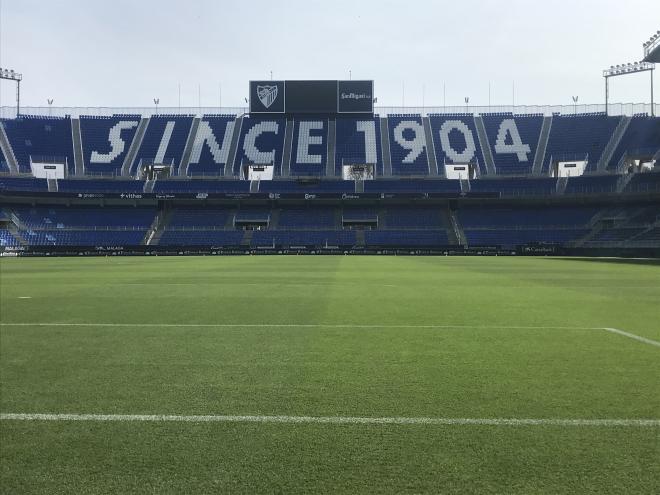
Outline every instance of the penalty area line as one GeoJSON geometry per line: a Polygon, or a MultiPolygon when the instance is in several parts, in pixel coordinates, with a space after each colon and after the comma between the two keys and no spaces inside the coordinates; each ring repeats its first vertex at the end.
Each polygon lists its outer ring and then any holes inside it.
{"type": "Polygon", "coordinates": [[[357,417],[335,416],[298,416],[236,415],[149,415],[127,414],[53,414],[31,413],[0,413],[0,421],[31,421],[52,422],[56,421],[103,422],[158,422],[215,423],[273,423],[296,424],[324,424],[379,425],[484,426],[551,426],[574,427],[660,427],[660,419],[575,419],[549,418],[535,419],[497,418],[448,418],[426,417],[357,417]]]}

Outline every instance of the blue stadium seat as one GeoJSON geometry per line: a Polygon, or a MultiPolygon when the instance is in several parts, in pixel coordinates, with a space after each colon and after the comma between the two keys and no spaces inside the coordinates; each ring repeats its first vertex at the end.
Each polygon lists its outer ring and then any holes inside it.
{"type": "Polygon", "coordinates": [[[0,228],[0,247],[15,247],[20,246],[20,242],[5,228],[0,228]]]}
{"type": "Polygon", "coordinates": [[[458,194],[461,190],[459,181],[455,180],[419,179],[402,179],[394,180],[382,179],[384,180],[365,181],[364,186],[365,192],[370,193],[454,193],[458,194]]]}
{"type": "Polygon", "coordinates": [[[53,246],[131,246],[140,245],[146,233],[146,230],[101,230],[97,231],[93,230],[48,230],[34,231],[29,230],[21,232],[22,237],[32,246],[52,245],[53,246]]]}
{"type": "Polygon", "coordinates": [[[384,214],[380,217],[381,227],[389,229],[437,229],[445,227],[439,207],[398,206],[391,206],[384,209],[384,214]]]}
{"type": "Polygon", "coordinates": [[[229,159],[229,153],[236,116],[232,115],[206,115],[200,121],[192,148],[191,157],[187,170],[181,172],[181,175],[192,176],[220,176],[225,174],[225,167],[229,159]]]}
{"type": "Polygon", "coordinates": [[[281,209],[279,221],[279,228],[299,229],[310,228],[317,228],[319,229],[335,227],[335,209],[331,207],[310,207],[286,207],[281,209]]]}
{"type": "Polygon", "coordinates": [[[46,206],[33,207],[23,206],[13,206],[11,209],[26,227],[33,229],[62,229],[103,228],[135,228],[146,229],[151,225],[156,213],[155,208],[113,207],[80,206],[72,207],[46,206]]]}
{"type": "Polygon", "coordinates": [[[470,181],[470,191],[477,193],[500,193],[501,196],[513,197],[524,196],[546,196],[555,194],[557,185],[557,178],[524,178],[489,178],[475,179],[470,181]]]}
{"type": "Polygon", "coordinates": [[[279,247],[304,246],[311,246],[319,248],[327,246],[343,246],[347,247],[356,245],[356,236],[354,231],[331,230],[297,231],[254,231],[252,239],[251,246],[258,247],[268,247],[272,246],[279,247]]]}
{"type": "Polygon", "coordinates": [[[265,180],[259,182],[259,192],[274,193],[305,193],[309,194],[338,193],[355,193],[355,181],[331,180],[324,180],[308,182],[300,181],[275,180],[271,181],[265,180]]]}
{"type": "Polygon", "coordinates": [[[554,116],[547,146],[545,163],[543,169],[546,173],[549,169],[552,161],[564,158],[568,161],[588,158],[587,172],[594,171],[601,156],[619,122],[620,117],[611,117],[604,114],[592,114],[590,115],[560,116],[554,116]]]}
{"type": "Polygon", "coordinates": [[[58,185],[58,191],[65,193],[142,193],[144,188],[144,181],[129,179],[102,179],[98,180],[90,179],[62,179],[57,181],[58,185]]]}
{"type": "Polygon", "coordinates": [[[234,212],[233,208],[201,207],[182,207],[173,208],[167,228],[185,228],[194,229],[210,227],[216,228],[219,227],[225,227],[233,216],[234,212]]]}
{"type": "Polygon", "coordinates": [[[69,117],[62,118],[52,117],[22,116],[15,119],[3,119],[2,122],[19,166],[19,173],[32,173],[30,157],[61,160],[66,161],[68,168],[68,173],[74,173],[75,169],[73,153],[71,122],[69,117]]]}
{"type": "Polygon", "coordinates": [[[234,176],[242,176],[241,165],[246,164],[274,164],[274,175],[279,176],[281,172],[282,159],[285,133],[287,124],[284,118],[251,117],[243,118],[234,167],[234,176]]]}
{"type": "Polygon", "coordinates": [[[653,171],[655,172],[639,173],[634,175],[626,186],[623,192],[630,193],[656,193],[660,192],[660,171],[653,171]]]}
{"type": "Polygon", "coordinates": [[[364,232],[366,245],[373,247],[440,247],[447,246],[449,243],[446,230],[368,230],[364,232]]]}
{"type": "Polygon", "coordinates": [[[193,120],[193,116],[169,115],[151,116],[140,147],[131,168],[131,176],[137,174],[140,163],[152,163],[172,165],[172,175],[178,175],[178,170],[193,120]]]}
{"type": "Polygon", "coordinates": [[[388,123],[392,174],[398,176],[420,176],[429,174],[429,167],[426,138],[421,115],[388,115],[388,123]]]}
{"type": "Polygon", "coordinates": [[[290,171],[290,176],[323,176],[326,174],[328,138],[328,118],[297,118],[294,122],[294,128],[291,152],[290,171]]]}
{"type": "Polygon", "coordinates": [[[21,177],[0,176],[0,191],[12,191],[35,192],[48,192],[48,185],[46,179],[41,179],[21,177]]]}
{"type": "Polygon", "coordinates": [[[570,241],[579,239],[588,233],[590,229],[549,229],[523,229],[519,230],[509,229],[475,230],[466,229],[465,234],[469,246],[499,246],[509,248],[514,248],[520,245],[541,243],[548,244],[562,244],[570,241]]]}
{"type": "Polygon", "coordinates": [[[250,185],[249,181],[237,180],[209,180],[189,179],[187,180],[157,180],[154,185],[153,192],[156,193],[248,193],[250,189],[250,185]]]}
{"type": "Polygon", "coordinates": [[[564,194],[595,194],[612,193],[616,192],[619,176],[613,175],[604,175],[590,176],[587,175],[583,176],[569,177],[564,194]]]}
{"type": "Polygon", "coordinates": [[[383,167],[381,151],[380,118],[358,118],[338,117],[336,121],[335,170],[335,176],[342,177],[342,165],[369,164],[375,165],[375,175],[378,177],[383,175],[383,167]]]}
{"type": "Polygon", "coordinates": [[[498,114],[484,114],[482,117],[498,175],[525,175],[531,173],[543,121],[543,115],[531,116],[518,116],[498,114]]]}
{"type": "Polygon", "coordinates": [[[446,115],[430,114],[429,118],[434,144],[437,165],[441,173],[444,173],[444,164],[479,164],[481,174],[486,174],[486,169],[473,115],[446,115]]]}
{"type": "Polygon", "coordinates": [[[85,173],[91,175],[104,175],[117,176],[121,175],[122,166],[137,130],[140,120],[140,115],[133,116],[122,116],[102,117],[80,116],[80,127],[85,173]]]}
{"type": "Polygon", "coordinates": [[[199,246],[236,247],[240,245],[244,235],[244,231],[228,230],[229,231],[219,230],[166,230],[162,235],[158,244],[162,246],[199,246]]]}
{"type": "Polygon", "coordinates": [[[612,160],[609,165],[609,169],[616,170],[623,157],[628,154],[636,155],[641,153],[652,156],[660,150],[660,118],[656,117],[655,118],[644,116],[635,116],[631,120],[612,157],[612,160]]]}

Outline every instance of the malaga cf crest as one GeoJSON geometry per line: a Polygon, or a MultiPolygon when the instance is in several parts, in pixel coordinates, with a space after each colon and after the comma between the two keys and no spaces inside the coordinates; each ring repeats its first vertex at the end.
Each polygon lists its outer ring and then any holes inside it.
{"type": "Polygon", "coordinates": [[[259,99],[264,106],[264,107],[269,108],[273,104],[276,99],[278,95],[278,85],[271,85],[263,86],[259,85],[261,86],[257,86],[257,94],[259,99]]]}

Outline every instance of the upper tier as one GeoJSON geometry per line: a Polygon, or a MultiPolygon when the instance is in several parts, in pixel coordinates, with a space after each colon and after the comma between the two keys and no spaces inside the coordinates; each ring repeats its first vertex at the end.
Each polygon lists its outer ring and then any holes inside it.
{"type": "Polygon", "coordinates": [[[95,175],[137,177],[146,164],[163,164],[169,166],[171,176],[237,178],[242,176],[247,164],[273,165],[273,177],[341,177],[344,165],[371,164],[376,177],[445,177],[454,166],[470,165],[472,176],[551,176],[558,161],[585,162],[585,172],[622,172],[625,165],[636,159],[650,161],[660,156],[660,119],[643,115],[614,117],[602,113],[552,116],[500,113],[496,114],[397,114],[380,117],[357,117],[318,115],[267,117],[262,116],[208,115],[201,117],[178,115],[121,115],[73,118],[28,116],[0,121],[0,173],[32,174],[34,162],[63,162],[65,176],[95,175]]]}

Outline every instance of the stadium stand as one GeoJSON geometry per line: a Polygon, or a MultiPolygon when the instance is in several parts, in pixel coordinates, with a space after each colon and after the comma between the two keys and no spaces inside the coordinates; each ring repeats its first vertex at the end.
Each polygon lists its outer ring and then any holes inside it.
{"type": "Polygon", "coordinates": [[[300,118],[295,120],[294,127],[290,166],[290,176],[321,176],[325,175],[326,167],[328,156],[327,152],[328,142],[328,119],[319,117],[315,118],[300,118]]]}
{"type": "Polygon", "coordinates": [[[274,176],[279,176],[281,172],[284,143],[287,121],[283,118],[270,118],[249,116],[242,119],[242,123],[233,173],[237,177],[242,175],[242,166],[251,164],[274,165],[274,176]]]}
{"type": "Polygon", "coordinates": [[[207,208],[192,206],[187,207],[181,206],[172,211],[169,223],[167,228],[190,229],[196,229],[212,227],[212,228],[225,227],[231,218],[233,219],[234,210],[231,208],[207,208]]]}
{"type": "Polygon", "coordinates": [[[388,119],[389,137],[391,154],[392,174],[397,176],[429,175],[429,168],[426,139],[421,115],[389,115],[388,119]]]}
{"type": "Polygon", "coordinates": [[[313,207],[291,207],[281,208],[280,214],[278,228],[297,229],[311,229],[315,228],[322,229],[335,227],[335,216],[333,208],[323,207],[313,207]]]}
{"type": "Polygon", "coordinates": [[[50,230],[55,229],[100,228],[131,228],[146,229],[153,221],[156,211],[152,208],[143,208],[113,207],[109,208],[87,207],[37,207],[15,206],[10,209],[18,217],[25,228],[50,230]]]}
{"type": "Polygon", "coordinates": [[[61,179],[57,181],[59,192],[78,193],[142,193],[144,188],[144,181],[132,180],[127,178],[114,180],[106,179],[99,180],[87,179],[61,179]]]}
{"type": "Polygon", "coordinates": [[[534,159],[543,121],[543,115],[515,116],[511,114],[484,114],[482,118],[493,155],[497,173],[503,175],[524,175],[531,174],[534,159]]]}
{"type": "Polygon", "coordinates": [[[257,247],[268,247],[272,246],[279,247],[304,246],[310,246],[320,248],[326,246],[352,246],[356,244],[356,237],[355,232],[351,231],[327,230],[321,230],[307,231],[302,230],[298,231],[255,231],[252,240],[252,246],[257,247]]]}
{"type": "Polygon", "coordinates": [[[384,209],[383,214],[379,216],[383,228],[391,229],[436,229],[444,226],[439,208],[433,208],[413,206],[392,206],[384,209]]]}
{"type": "Polygon", "coordinates": [[[383,176],[380,131],[380,119],[376,117],[368,119],[357,119],[345,117],[336,118],[335,176],[342,176],[342,165],[371,164],[375,166],[375,176],[383,176]]]}
{"type": "Polygon", "coordinates": [[[159,180],[154,183],[153,193],[244,193],[248,193],[250,189],[250,183],[247,181],[231,180],[159,180]]]}
{"type": "Polygon", "coordinates": [[[9,166],[7,162],[3,152],[1,148],[0,150],[0,173],[9,173],[10,171],[9,166]]]}
{"type": "Polygon", "coordinates": [[[633,116],[621,140],[612,157],[609,167],[612,170],[618,170],[626,156],[644,154],[653,156],[660,148],[660,119],[646,116],[633,116]]]}
{"type": "Polygon", "coordinates": [[[568,179],[566,188],[564,194],[592,194],[615,193],[617,189],[617,185],[619,177],[615,175],[600,175],[596,176],[583,176],[571,177],[568,179]]]}
{"type": "Polygon", "coordinates": [[[411,179],[403,179],[397,180],[386,179],[382,180],[365,182],[364,187],[365,192],[386,193],[460,193],[461,189],[459,181],[453,180],[411,179]]]}
{"type": "Polygon", "coordinates": [[[160,246],[206,246],[235,247],[240,246],[244,233],[240,231],[199,230],[192,231],[190,230],[166,230],[163,234],[159,242],[160,246]]]}
{"type": "Polygon", "coordinates": [[[44,192],[48,191],[48,185],[46,180],[29,177],[18,177],[0,176],[0,191],[12,191],[35,192],[44,192]]]}
{"type": "Polygon", "coordinates": [[[587,115],[560,115],[554,116],[546,152],[546,159],[543,171],[548,172],[553,161],[588,160],[586,171],[596,171],[596,166],[601,156],[619,122],[620,117],[613,117],[602,114],[591,114],[587,115]]]}
{"type": "Polygon", "coordinates": [[[367,246],[382,247],[395,247],[400,246],[417,247],[440,246],[446,246],[449,244],[447,234],[445,230],[369,230],[365,232],[365,242],[367,246]]]}
{"type": "Polygon", "coordinates": [[[658,172],[634,174],[631,178],[624,191],[631,193],[655,193],[660,192],[660,171],[658,172]]]}
{"type": "Polygon", "coordinates": [[[7,229],[0,227],[0,246],[7,247],[15,247],[20,246],[20,243],[7,229]]]}
{"type": "Polygon", "coordinates": [[[429,118],[434,144],[437,166],[441,169],[447,164],[478,164],[482,175],[487,173],[473,115],[464,114],[446,115],[430,114],[429,118]]]}
{"type": "Polygon", "coordinates": [[[225,168],[229,160],[229,154],[236,116],[232,115],[205,115],[199,123],[192,147],[190,160],[187,169],[181,173],[187,176],[220,176],[225,174],[225,168]]]}
{"type": "Polygon", "coordinates": [[[84,163],[85,163],[85,173],[89,175],[104,175],[117,176],[121,175],[123,163],[137,130],[141,117],[137,115],[115,116],[108,117],[88,116],[80,116],[80,129],[84,163]]]}
{"type": "Polygon", "coordinates": [[[22,116],[15,119],[3,119],[2,122],[19,166],[19,172],[32,174],[31,163],[40,159],[60,161],[67,164],[67,173],[74,173],[74,166],[71,121],[69,117],[62,118],[52,117],[22,116]]]}
{"type": "Polygon", "coordinates": [[[137,153],[131,169],[132,176],[138,175],[140,164],[160,164],[172,166],[172,176],[177,174],[193,121],[193,116],[169,115],[158,115],[150,118],[140,148],[137,153]]]}
{"type": "Polygon", "coordinates": [[[660,246],[660,170],[656,161],[660,155],[660,119],[641,115],[625,118],[597,114],[553,115],[545,156],[536,157],[544,116],[503,113],[478,115],[466,114],[394,114],[384,117],[289,115],[278,117],[219,115],[160,115],[144,119],[139,114],[79,118],[85,177],[75,176],[71,118],[26,117],[3,120],[10,147],[19,162],[19,174],[10,174],[4,155],[0,156],[0,207],[0,251],[38,246],[116,246],[211,247],[247,250],[290,249],[298,245],[313,249],[444,249],[448,246],[517,248],[536,245],[581,248],[660,246]],[[29,159],[42,156],[68,163],[65,178],[42,180],[33,176],[29,159]],[[588,159],[585,175],[557,178],[551,165],[562,159],[573,160],[588,159]],[[375,180],[341,180],[342,165],[375,165],[375,180]],[[274,164],[274,180],[244,180],[247,164],[274,164]],[[452,180],[444,178],[444,164],[470,164],[477,177],[452,180]],[[139,163],[172,164],[172,170],[137,180],[139,163]],[[131,176],[119,177],[129,160],[132,164],[131,176]]]}
{"type": "Polygon", "coordinates": [[[556,193],[557,179],[553,178],[484,178],[470,181],[470,192],[493,193],[498,193],[502,196],[512,197],[523,196],[548,196],[556,193]]]}
{"type": "Polygon", "coordinates": [[[483,246],[499,246],[511,248],[521,244],[536,243],[562,244],[582,237],[589,232],[588,224],[598,211],[596,207],[563,207],[559,206],[551,208],[499,208],[467,207],[458,211],[458,217],[466,235],[468,245],[483,246]]]}
{"type": "Polygon", "coordinates": [[[259,192],[276,193],[305,193],[312,194],[335,193],[355,193],[355,181],[332,180],[310,181],[293,181],[277,180],[275,181],[260,181],[259,186],[259,192]]]}

